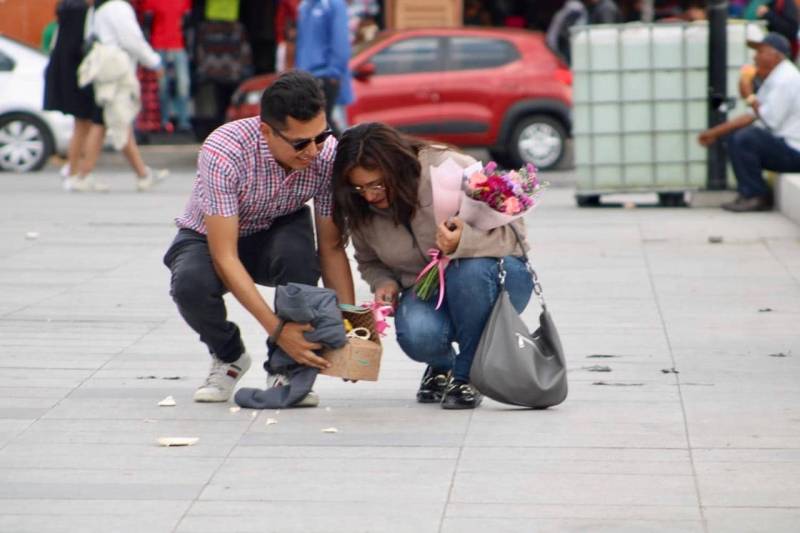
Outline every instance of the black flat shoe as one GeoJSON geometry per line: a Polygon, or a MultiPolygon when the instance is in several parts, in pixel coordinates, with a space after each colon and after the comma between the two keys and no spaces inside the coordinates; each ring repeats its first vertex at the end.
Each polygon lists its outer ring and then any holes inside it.
{"type": "Polygon", "coordinates": [[[480,405],[482,400],[482,396],[471,384],[459,381],[452,381],[447,386],[443,395],[441,405],[443,409],[473,409],[480,405]]]}
{"type": "Polygon", "coordinates": [[[423,376],[416,396],[419,403],[437,403],[441,401],[445,389],[447,385],[448,378],[446,372],[437,371],[428,365],[423,376]]]}

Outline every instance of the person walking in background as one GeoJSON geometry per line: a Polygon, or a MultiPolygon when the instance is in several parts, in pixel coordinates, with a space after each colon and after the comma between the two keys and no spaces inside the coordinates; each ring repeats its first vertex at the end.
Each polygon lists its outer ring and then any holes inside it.
{"type": "Polygon", "coordinates": [[[622,19],[620,11],[614,0],[586,0],[588,11],[588,24],[611,24],[620,23],[622,19]]]}
{"type": "Polygon", "coordinates": [[[684,11],[684,21],[693,22],[707,20],[706,5],[705,0],[689,0],[684,11]]]}
{"type": "Polygon", "coordinates": [[[464,13],[463,17],[465,26],[490,26],[492,21],[490,13],[482,0],[466,0],[464,7],[464,13]]]}
{"type": "Polygon", "coordinates": [[[340,139],[333,168],[334,219],[345,240],[352,238],[359,271],[372,290],[376,301],[396,305],[395,322],[398,343],[408,358],[427,364],[416,396],[419,403],[440,403],[444,409],[473,409],[481,403],[481,394],[469,383],[472,362],[481,336],[500,291],[498,259],[503,258],[507,277],[505,283],[514,306],[519,313],[527,306],[534,283],[522,257],[525,253],[524,221],[521,217],[510,224],[488,231],[475,229],[456,217],[437,226],[434,215],[430,168],[451,158],[463,167],[475,162],[472,158],[443,146],[429,144],[407,136],[382,123],[364,123],[347,130],[340,139]],[[442,307],[437,310],[435,300],[424,301],[415,295],[413,287],[418,273],[429,263],[425,251],[436,247],[453,260],[445,271],[445,290],[442,307]],[[460,347],[457,355],[452,346],[453,341],[460,347]]]}
{"type": "Polygon", "coordinates": [[[788,58],[791,54],[789,42],[782,34],[770,33],[760,41],[748,41],[748,46],[756,50],[755,62],[759,77],[764,80],[757,93],[749,96],[747,101],[751,108],[749,113],[704,131],[699,135],[698,142],[704,146],[709,146],[722,137],[728,136],[728,152],[737,181],[739,196],[735,201],[722,205],[723,209],[735,212],[762,211],[772,209],[773,198],[771,191],[763,176],[763,169],[781,172],[800,172],[800,86],[800,72],[788,58]]]}
{"type": "Polygon", "coordinates": [[[55,41],[58,31],[57,11],[59,3],[56,6],[56,19],[50,21],[44,28],[42,32],[41,43],[40,48],[42,52],[48,55],[50,54],[55,44],[55,41]]]}
{"type": "Polygon", "coordinates": [[[759,20],[758,8],[763,5],[767,4],[769,0],[750,0],[746,5],[742,13],[742,18],[746,20],[759,20]]]}
{"type": "Polygon", "coordinates": [[[348,12],[348,26],[351,45],[354,45],[372,40],[377,32],[377,20],[380,8],[375,0],[347,0],[348,12]]]}
{"type": "Polygon", "coordinates": [[[551,21],[546,34],[546,42],[550,49],[560,57],[567,65],[571,65],[570,37],[569,30],[572,26],[586,24],[588,20],[588,12],[585,6],[581,0],[567,0],[563,7],[555,13],[551,21]]]}
{"type": "Polygon", "coordinates": [[[189,115],[190,81],[189,62],[183,30],[185,17],[192,11],[192,0],[144,0],[142,10],[146,13],[152,14],[151,44],[160,57],[164,70],[164,75],[159,78],[159,97],[162,131],[173,131],[172,117],[174,112],[177,121],[177,131],[186,133],[191,130],[189,115]],[[175,91],[173,96],[172,91],[173,84],[175,91]]]}
{"type": "Polygon", "coordinates": [[[797,58],[798,48],[798,33],[799,29],[798,18],[798,7],[794,0],[770,0],[770,1],[756,7],[756,14],[758,18],[767,21],[767,32],[775,32],[784,36],[790,44],[791,52],[788,57],[793,60],[797,58]]]}
{"type": "MultiPolygon", "coordinates": [[[[131,5],[124,0],[87,0],[93,7],[87,15],[88,31],[89,38],[102,44],[118,48],[124,52],[129,59],[131,74],[134,80],[137,61],[163,75],[160,57],[145,40],[131,5]]],[[[71,168],[70,175],[65,181],[65,189],[75,192],[105,191],[109,189],[108,185],[95,179],[92,173],[98,160],[106,133],[106,126],[103,116],[105,111],[95,104],[92,113],[92,123],[86,137],[83,157],[78,173],[71,168]]],[[[122,147],[122,152],[136,173],[136,189],[141,192],[149,190],[166,175],[166,171],[158,172],[145,165],[135,139],[131,121],[122,133],[127,135],[127,140],[122,147]]],[[[138,106],[138,98],[129,105],[138,106]]]]}
{"type": "MultiPolygon", "coordinates": [[[[298,363],[325,369],[329,363],[312,351],[321,347],[305,340],[303,333],[311,328],[308,324],[282,322],[257,290],[256,284],[274,287],[292,282],[316,286],[321,275],[325,286],[335,290],[340,303],[354,304],[354,289],[348,260],[332,218],[331,172],[336,145],[325,116],[325,99],[317,80],[306,72],[292,71],[281,74],[262,94],[260,116],[229,122],[213,132],[201,147],[192,195],[183,214],[176,220],[179,231],[163,260],[171,272],[171,294],[182,317],[206,345],[212,360],[208,377],[193,395],[196,402],[227,402],[237,382],[252,364],[237,326],[228,320],[223,295],[229,290],[267,333],[272,341],[298,363]],[[314,224],[307,202],[314,199],[314,224]]],[[[316,406],[320,400],[311,392],[300,401],[300,406],[316,406]]],[[[275,386],[283,380],[281,374],[270,374],[268,386],[275,386]]]]}
{"type": "Polygon", "coordinates": [[[351,47],[349,38],[347,5],[344,0],[304,0],[299,4],[298,13],[296,58],[296,68],[307,71],[321,81],[326,101],[326,115],[338,137],[339,132],[332,120],[334,107],[339,100],[339,94],[343,91],[347,94],[351,94],[351,86],[343,89],[342,84],[352,84],[348,63],[351,53],[351,47]]]}
{"type": "Polygon", "coordinates": [[[85,0],[61,0],[57,6],[56,13],[59,28],[45,73],[44,109],[58,111],[74,116],[74,127],[67,154],[67,163],[61,171],[64,178],[78,174],[93,116],[96,112],[94,101],[94,94],[91,86],[82,89],[78,86],[77,71],[83,56],[85,40],[88,34],[87,17],[89,6],[85,0]]]}
{"type": "Polygon", "coordinates": [[[294,68],[296,51],[297,23],[297,13],[299,0],[278,0],[275,19],[275,31],[277,47],[276,50],[276,72],[279,73],[294,68]]]}

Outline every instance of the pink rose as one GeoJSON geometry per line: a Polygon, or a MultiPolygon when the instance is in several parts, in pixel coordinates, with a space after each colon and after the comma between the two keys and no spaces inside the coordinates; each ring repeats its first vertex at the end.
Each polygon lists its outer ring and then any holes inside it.
{"type": "Polygon", "coordinates": [[[505,213],[511,215],[519,213],[521,210],[521,206],[519,200],[515,197],[510,197],[505,199],[503,203],[505,213]]]}
{"type": "Polygon", "coordinates": [[[486,182],[487,178],[483,173],[479,172],[474,172],[469,178],[469,187],[472,189],[478,189],[486,182]]]}

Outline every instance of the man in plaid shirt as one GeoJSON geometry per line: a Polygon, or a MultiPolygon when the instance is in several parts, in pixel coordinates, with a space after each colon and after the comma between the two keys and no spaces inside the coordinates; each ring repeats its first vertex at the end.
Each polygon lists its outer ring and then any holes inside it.
{"type": "MultiPolygon", "coordinates": [[[[341,303],[354,303],[354,289],[349,263],[332,218],[331,172],[337,142],[326,120],[324,96],[315,78],[306,73],[291,70],[278,78],[262,95],[260,116],[231,122],[215,130],[202,145],[198,160],[198,172],[187,208],[176,221],[179,231],[163,260],[171,271],[171,294],[182,316],[208,347],[213,359],[209,376],[193,397],[197,402],[224,402],[230,398],[233,388],[252,363],[241,339],[239,328],[228,320],[223,295],[229,290],[285,352],[301,364],[323,369],[330,364],[312,351],[321,347],[305,340],[303,333],[312,329],[308,324],[283,323],[264,300],[255,284],[274,286],[294,282],[316,285],[321,275],[325,286],[335,290],[341,303]],[[313,200],[318,247],[316,243],[308,200],[313,200]]],[[[312,391],[299,405],[316,405],[318,400],[312,391]]]]}

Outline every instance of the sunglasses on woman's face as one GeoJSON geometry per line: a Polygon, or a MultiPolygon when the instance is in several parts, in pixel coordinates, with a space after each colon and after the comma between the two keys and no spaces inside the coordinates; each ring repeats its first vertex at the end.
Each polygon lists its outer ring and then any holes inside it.
{"type": "Polygon", "coordinates": [[[312,138],[297,139],[293,140],[288,138],[280,132],[280,130],[271,124],[267,123],[275,133],[295,150],[295,152],[300,152],[307,148],[312,142],[318,146],[322,144],[333,134],[333,130],[329,127],[316,136],[312,138]]]}

